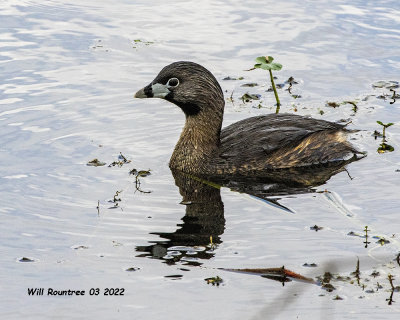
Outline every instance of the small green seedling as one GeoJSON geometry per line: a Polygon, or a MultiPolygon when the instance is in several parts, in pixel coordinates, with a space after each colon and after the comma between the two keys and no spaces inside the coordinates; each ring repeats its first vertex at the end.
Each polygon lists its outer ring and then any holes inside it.
{"type": "Polygon", "coordinates": [[[272,74],[272,70],[278,71],[282,69],[282,65],[272,61],[275,59],[271,56],[260,56],[255,59],[256,63],[257,62],[251,70],[258,68],[265,70],[268,70],[270,75],[270,79],[274,93],[277,104],[277,114],[279,111],[279,109],[281,105],[276,88],[274,81],[273,75],[272,74]]]}
{"type": "Polygon", "coordinates": [[[385,135],[385,132],[386,128],[387,128],[393,125],[395,123],[389,123],[385,124],[380,121],[377,121],[377,123],[381,125],[382,127],[383,125],[383,134],[382,132],[383,138],[387,137],[385,135]]]}
{"type": "Polygon", "coordinates": [[[380,121],[377,121],[377,123],[381,125],[383,127],[382,136],[382,142],[378,148],[377,150],[379,154],[380,153],[390,152],[394,151],[394,147],[386,143],[387,142],[386,137],[386,129],[394,124],[395,123],[389,123],[385,124],[380,121]]]}

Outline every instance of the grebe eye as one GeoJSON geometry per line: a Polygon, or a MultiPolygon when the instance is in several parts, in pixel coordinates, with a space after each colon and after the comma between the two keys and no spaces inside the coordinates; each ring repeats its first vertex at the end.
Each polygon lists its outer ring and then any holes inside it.
{"type": "Polygon", "coordinates": [[[176,78],[172,78],[168,80],[167,85],[171,87],[177,87],[179,84],[179,80],[176,78]]]}

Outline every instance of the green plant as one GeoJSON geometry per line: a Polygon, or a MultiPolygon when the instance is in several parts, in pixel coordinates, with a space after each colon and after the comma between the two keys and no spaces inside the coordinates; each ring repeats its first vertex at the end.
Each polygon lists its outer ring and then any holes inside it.
{"type": "Polygon", "coordinates": [[[382,134],[384,139],[385,139],[385,132],[386,128],[387,128],[393,125],[395,123],[389,123],[385,124],[380,121],[377,121],[377,123],[381,125],[382,127],[383,125],[383,130],[382,134]]]}
{"type": "Polygon", "coordinates": [[[379,154],[380,153],[390,152],[394,151],[394,147],[386,143],[387,142],[386,137],[386,129],[394,124],[395,123],[390,123],[384,124],[383,122],[379,121],[376,122],[381,125],[383,127],[382,136],[382,142],[378,148],[377,150],[379,154]]]}
{"type": "Polygon", "coordinates": [[[260,56],[255,59],[256,63],[257,62],[251,70],[257,69],[257,68],[269,71],[270,79],[274,93],[277,104],[277,113],[279,112],[279,108],[281,105],[276,88],[274,81],[274,78],[272,74],[272,70],[278,71],[282,69],[282,65],[272,61],[275,59],[271,56],[260,56]]]}

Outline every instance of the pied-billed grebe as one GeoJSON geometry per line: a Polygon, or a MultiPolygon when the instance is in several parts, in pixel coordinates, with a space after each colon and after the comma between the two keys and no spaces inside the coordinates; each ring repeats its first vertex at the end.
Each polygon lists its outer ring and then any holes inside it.
{"type": "Polygon", "coordinates": [[[135,98],[162,98],[179,106],[186,115],[186,122],[170,161],[170,168],[179,170],[188,173],[206,175],[262,175],[262,172],[278,169],[307,166],[344,160],[360,154],[346,139],[347,130],[341,124],[290,114],[274,114],[252,117],[235,123],[221,130],[225,102],[221,87],[211,72],[200,65],[192,62],[180,61],[164,67],[153,81],[135,94],[135,98]]]}

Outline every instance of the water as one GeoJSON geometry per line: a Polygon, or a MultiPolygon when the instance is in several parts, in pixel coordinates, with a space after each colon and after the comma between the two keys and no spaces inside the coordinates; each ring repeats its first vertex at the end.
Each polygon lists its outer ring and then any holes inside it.
{"type": "MultiPolygon", "coordinates": [[[[83,313],[91,318],[180,319],[277,319],[302,318],[361,319],[373,314],[381,319],[396,319],[399,309],[397,301],[389,306],[390,287],[386,274],[392,273],[398,286],[399,267],[393,260],[399,251],[399,152],[399,101],[376,99],[378,94],[391,94],[389,90],[372,88],[371,84],[379,80],[399,80],[400,7],[396,1],[354,1],[304,2],[174,1],[113,1],[50,1],[44,2],[3,0],[0,15],[0,125],[1,251],[1,317],[9,319],[81,318],[83,313]],[[352,164],[315,190],[328,192],[280,196],[278,202],[295,213],[223,187],[220,194],[210,187],[204,192],[212,195],[214,208],[196,222],[196,207],[181,203],[182,197],[167,164],[185,119],[180,110],[162,100],[133,100],[133,93],[151,81],[161,68],[170,62],[184,59],[198,62],[213,72],[234,103],[227,102],[224,125],[254,115],[273,111],[273,94],[265,91],[267,76],[260,70],[244,72],[252,66],[254,57],[264,54],[273,55],[285,68],[275,74],[279,84],[291,76],[300,82],[292,90],[303,98],[295,99],[281,89],[282,110],[329,120],[352,119],[351,128],[361,128],[352,143],[369,153],[367,158],[352,164]],[[329,271],[348,277],[355,268],[360,257],[361,284],[335,281],[336,290],[329,294],[316,285],[294,282],[284,285],[261,277],[224,271],[215,268],[265,268],[282,266],[312,278],[329,271]],[[396,123],[388,129],[388,143],[396,148],[393,153],[377,154],[380,138],[375,140],[371,133],[380,129],[377,120],[396,123]],[[86,290],[84,297],[27,296],[27,288],[37,288],[64,290],[86,290]],[[120,153],[133,162],[117,167],[90,167],[85,164],[95,158],[108,164],[117,160],[120,153]],[[242,104],[239,97],[247,91],[261,94],[263,109],[256,108],[258,102],[242,104]],[[128,174],[133,168],[151,171],[151,175],[140,179],[142,192],[136,190],[134,176],[128,174]],[[356,114],[349,103],[336,108],[325,107],[327,101],[341,102],[346,100],[357,101],[356,114]],[[125,288],[124,296],[104,296],[105,288],[125,288]],[[218,288],[203,279],[219,275],[224,281],[218,288]],[[370,230],[369,247],[364,248],[364,226],[370,230]],[[381,246],[371,236],[382,236],[391,243],[381,246]],[[208,249],[209,233],[214,233],[215,250],[208,249]],[[245,82],[256,82],[263,85],[253,88],[239,87],[245,82]],[[89,288],[100,288],[100,296],[89,296],[89,288]],[[222,81],[226,76],[246,78],[240,81],[222,81]],[[110,209],[117,190],[118,208],[110,209]],[[374,269],[381,273],[376,279],[369,276],[374,269]],[[310,229],[314,224],[325,228],[317,232],[310,229]],[[317,268],[304,267],[303,263],[317,263],[317,268]],[[24,256],[34,262],[19,262],[24,256]],[[377,281],[384,289],[375,291],[377,281]],[[362,236],[348,236],[350,230],[362,236]],[[333,300],[337,294],[345,301],[333,300]],[[200,225],[204,233],[195,231],[200,225]]],[[[394,291],[393,300],[398,300],[398,293],[394,291]]]]}

